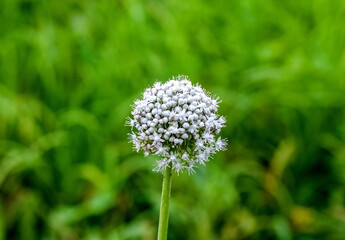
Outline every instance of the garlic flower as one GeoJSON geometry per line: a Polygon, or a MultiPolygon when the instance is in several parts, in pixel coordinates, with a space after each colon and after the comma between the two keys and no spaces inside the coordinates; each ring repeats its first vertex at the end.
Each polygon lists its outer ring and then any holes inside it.
{"type": "Polygon", "coordinates": [[[193,168],[198,164],[204,165],[215,152],[226,149],[227,140],[216,136],[224,126],[226,119],[222,116],[217,115],[219,100],[218,98],[213,98],[203,89],[198,85],[193,85],[190,81],[187,76],[178,76],[164,83],[156,82],[152,87],[145,90],[141,99],[134,102],[132,114],[133,118],[127,118],[126,124],[132,128],[132,133],[129,134],[130,140],[134,145],[135,151],[144,150],[145,157],[152,154],[161,156],[161,159],[157,161],[154,171],[163,172],[167,167],[171,167],[177,174],[185,169],[190,173],[194,173],[193,168]]]}

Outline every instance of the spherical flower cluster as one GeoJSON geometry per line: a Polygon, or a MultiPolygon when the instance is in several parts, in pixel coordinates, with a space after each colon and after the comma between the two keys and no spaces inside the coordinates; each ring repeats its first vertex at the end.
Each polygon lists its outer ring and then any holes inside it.
{"type": "Polygon", "coordinates": [[[160,155],[162,158],[158,161],[153,171],[163,172],[167,167],[171,167],[174,171],[178,173],[186,169],[189,173],[193,173],[193,168],[198,164],[204,165],[211,155],[220,150],[224,150],[227,144],[226,140],[216,136],[224,126],[226,121],[224,117],[217,115],[218,106],[219,100],[211,98],[199,85],[192,85],[187,76],[179,76],[165,83],[156,82],[152,88],[148,88],[144,91],[142,100],[135,100],[132,113],[133,118],[128,118],[126,124],[132,128],[132,132],[129,135],[136,151],[143,150],[145,156],[152,154],[160,155]]]}

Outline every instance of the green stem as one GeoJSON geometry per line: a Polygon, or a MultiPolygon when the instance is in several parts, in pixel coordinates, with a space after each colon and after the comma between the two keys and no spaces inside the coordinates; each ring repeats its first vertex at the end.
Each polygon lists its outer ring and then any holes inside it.
{"type": "Polygon", "coordinates": [[[168,227],[169,211],[169,205],[171,188],[172,176],[172,171],[170,166],[168,166],[165,170],[163,178],[162,193],[161,197],[160,214],[159,220],[158,235],[158,240],[166,240],[167,238],[168,227]]]}

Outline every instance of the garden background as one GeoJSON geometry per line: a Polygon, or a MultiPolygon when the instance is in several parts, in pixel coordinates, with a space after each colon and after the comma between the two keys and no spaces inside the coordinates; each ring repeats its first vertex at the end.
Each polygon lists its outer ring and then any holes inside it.
{"type": "Polygon", "coordinates": [[[162,176],[151,171],[156,158],[134,153],[126,135],[131,130],[123,124],[130,113],[132,104],[145,88],[157,81],[165,81],[178,74],[189,75],[192,82],[199,83],[210,92],[221,97],[220,114],[227,116],[228,122],[221,135],[229,140],[228,151],[217,154],[205,167],[199,167],[194,175],[182,174],[173,178],[169,236],[169,240],[229,240],[233,239],[324,240],[345,240],[345,1],[245,0],[220,1],[128,0],[71,0],[0,0],[0,239],[89,240],[104,240],[156,239],[162,176]]]}

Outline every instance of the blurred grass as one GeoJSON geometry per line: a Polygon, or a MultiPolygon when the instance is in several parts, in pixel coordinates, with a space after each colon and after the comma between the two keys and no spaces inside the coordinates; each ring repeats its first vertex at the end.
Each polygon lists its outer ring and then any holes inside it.
{"type": "Polygon", "coordinates": [[[169,239],[254,239],[305,240],[318,239],[343,240],[345,235],[345,42],[345,1],[251,1],[144,1],[131,0],[69,1],[1,0],[0,5],[0,239],[120,239],[155,239],[158,217],[161,176],[150,171],[155,160],[133,152],[126,136],[129,129],[124,127],[124,120],[131,112],[130,106],[145,88],[156,80],[164,81],[174,75],[186,74],[223,100],[219,111],[230,120],[222,135],[230,140],[229,150],[217,156],[193,176],[182,175],[173,179],[172,201],[169,239]]]}

